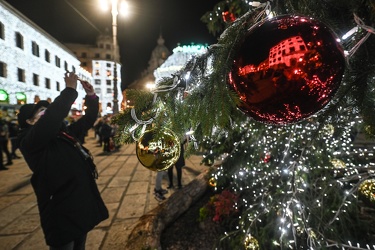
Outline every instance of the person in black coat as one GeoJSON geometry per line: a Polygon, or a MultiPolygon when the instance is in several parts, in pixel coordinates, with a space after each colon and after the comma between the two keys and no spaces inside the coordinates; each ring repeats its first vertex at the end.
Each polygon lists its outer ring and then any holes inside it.
{"type": "Polygon", "coordinates": [[[85,115],[75,123],[69,126],[64,123],[64,119],[68,114],[71,107],[78,95],[76,90],[78,81],[77,74],[67,72],[64,79],[67,86],[51,104],[46,101],[41,101],[36,104],[27,104],[22,106],[18,115],[18,122],[21,130],[18,137],[19,148],[32,172],[31,183],[36,195],[42,227],[46,243],[51,250],[62,249],[85,249],[86,234],[102,221],[108,218],[108,211],[98,190],[95,180],[97,176],[96,168],[90,153],[77,139],[84,135],[93,125],[98,114],[99,102],[91,84],[81,81],[82,85],[86,92],[85,102],[87,107],[85,115]]]}

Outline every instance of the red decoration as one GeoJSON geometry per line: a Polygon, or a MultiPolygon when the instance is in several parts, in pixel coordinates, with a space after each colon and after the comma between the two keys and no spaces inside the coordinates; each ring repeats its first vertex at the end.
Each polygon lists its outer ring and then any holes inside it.
{"type": "Polygon", "coordinates": [[[271,159],[271,155],[272,154],[268,153],[263,157],[263,162],[265,163],[269,163],[271,159]]]}
{"type": "Polygon", "coordinates": [[[229,23],[230,23],[236,20],[236,18],[234,14],[228,11],[224,12],[222,12],[222,17],[224,22],[229,23]]]}
{"type": "Polygon", "coordinates": [[[333,97],[340,85],[345,66],[345,58],[341,47],[332,31],[320,22],[309,17],[286,15],[263,21],[249,30],[234,59],[234,63],[227,82],[239,96],[241,103],[238,107],[245,113],[256,120],[266,123],[278,125],[283,125],[300,121],[310,116],[325,107],[333,97]]]}

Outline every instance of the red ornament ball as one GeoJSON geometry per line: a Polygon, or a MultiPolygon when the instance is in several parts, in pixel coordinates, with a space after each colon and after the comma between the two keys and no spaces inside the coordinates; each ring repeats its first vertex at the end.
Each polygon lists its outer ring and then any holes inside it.
{"type": "Polygon", "coordinates": [[[228,84],[238,95],[241,101],[238,108],[251,117],[260,122],[277,125],[284,125],[298,122],[309,117],[326,106],[333,97],[340,85],[345,67],[345,59],[343,50],[335,34],[324,24],[312,18],[303,16],[284,15],[261,22],[249,29],[234,58],[234,62],[228,77],[228,84]]]}
{"type": "Polygon", "coordinates": [[[232,13],[228,11],[224,12],[222,12],[222,17],[224,22],[229,23],[234,22],[236,19],[235,15],[232,13]]]}

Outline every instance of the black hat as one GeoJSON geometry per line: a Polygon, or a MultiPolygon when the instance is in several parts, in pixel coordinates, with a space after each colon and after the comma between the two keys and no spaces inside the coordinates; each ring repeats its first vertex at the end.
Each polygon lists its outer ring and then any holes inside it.
{"type": "Polygon", "coordinates": [[[28,127],[29,125],[26,121],[31,118],[40,107],[48,107],[49,104],[51,104],[47,101],[40,101],[36,104],[26,104],[22,106],[21,107],[19,112],[17,116],[18,118],[18,122],[20,129],[28,127]]]}

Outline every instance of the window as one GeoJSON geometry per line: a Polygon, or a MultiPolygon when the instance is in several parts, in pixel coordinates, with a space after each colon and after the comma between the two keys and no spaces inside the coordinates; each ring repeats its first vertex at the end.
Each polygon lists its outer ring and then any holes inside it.
{"type": "Polygon", "coordinates": [[[107,94],[111,94],[112,92],[112,88],[107,88],[107,94]]]}
{"type": "Polygon", "coordinates": [[[56,90],[59,91],[60,91],[60,82],[57,81],[56,84],[56,90]]]}
{"type": "Polygon", "coordinates": [[[36,42],[32,41],[32,54],[38,57],[39,57],[39,46],[36,42]]]}
{"type": "Polygon", "coordinates": [[[106,49],[111,49],[111,45],[110,44],[106,44],[106,49]]]}
{"type": "Polygon", "coordinates": [[[25,82],[25,70],[23,69],[18,68],[18,73],[17,71],[18,75],[18,81],[23,82],[25,82]]]}
{"type": "Polygon", "coordinates": [[[73,65],[72,68],[72,72],[74,72],[75,74],[76,70],[74,66],[73,65]]]}
{"type": "Polygon", "coordinates": [[[99,76],[100,74],[99,70],[96,70],[95,73],[96,76],[99,76]]]}
{"type": "Polygon", "coordinates": [[[61,61],[59,57],[57,56],[55,56],[55,62],[56,66],[60,68],[61,66],[61,61]]]}
{"type": "Polygon", "coordinates": [[[103,45],[104,44],[99,44],[99,48],[104,48],[103,45]]]}
{"type": "Polygon", "coordinates": [[[95,58],[100,58],[100,54],[99,53],[95,53],[95,58]]]}
{"type": "Polygon", "coordinates": [[[0,61],[0,77],[6,77],[6,63],[0,61]]]}
{"type": "Polygon", "coordinates": [[[3,39],[3,41],[5,36],[4,35],[4,26],[2,22],[0,22],[0,39],[3,39]]]}
{"type": "Polygon", "coordinates": [[[107,70],[107,77],[111,76],[112,74],[111,70],[107,70]]]}
{"type": "Polygon", "coordinates": [[[106,84],[107,86],[111,86],[111,80],[106,80],[106,84]]]}
{"type": "Polygon", "coordinates": [[[82,62],[81,65],[82,67],[86,67],[87,66],[87,62],[82,62]]]}
{"type": "Polygon", "coordinates": [[[99,79],[95,79],[95,85],[100,85],[101,84],[101,80],[99,79]]]}
{"type": "Polygon", "coordinates": [[[45,78],[45,88],[50,89],[51,89],[51,85],[50,80],[49,78],[45,78]]]}
{"type": "Polygon", "coordinates": [[[82,52],[81,56],[82,58],[86,58],[87,57],[87,53],[86,52],[82,52]]]}
{"type": "Polygon", "coordinates": [[[101,93],[101,89],[99,88],[95,88],[95,92],[96,94],[100,94],[101,93]]]}
{"type": "Polygon", "coordinates": [[[35,86],[39,86],[39,75],[35,74],[33,74],[33,83],[35,86]]]}
{"type": "Polygon", "coordinates": [[[108,63],[106,64],[107,68],[111,68],[112,66],[112,64],[110,63],[108,63]]]}
{"type": "Polygon", "coordinates": [[[111,55],[110,54],[106,54],[106,59],[111,59],[111,55]]]}
{"type": "Polygon", "coordinates": [[[65,60],[64,62],[64,68],[67,72],[68,70],[68,64],[65,60]]]}
{"type": "Polygon", "coordinates": [[[16,37],[16,46],[19,48],[23,49],[24,47],[23,40],[23,36],[18,32],[15,33],[16,37]]]}
{"type": "Polygon", "coordinates": [[[50,62],[50,52],[47,50],[45,50],[45,60],[46,62],[50,62]]]}

